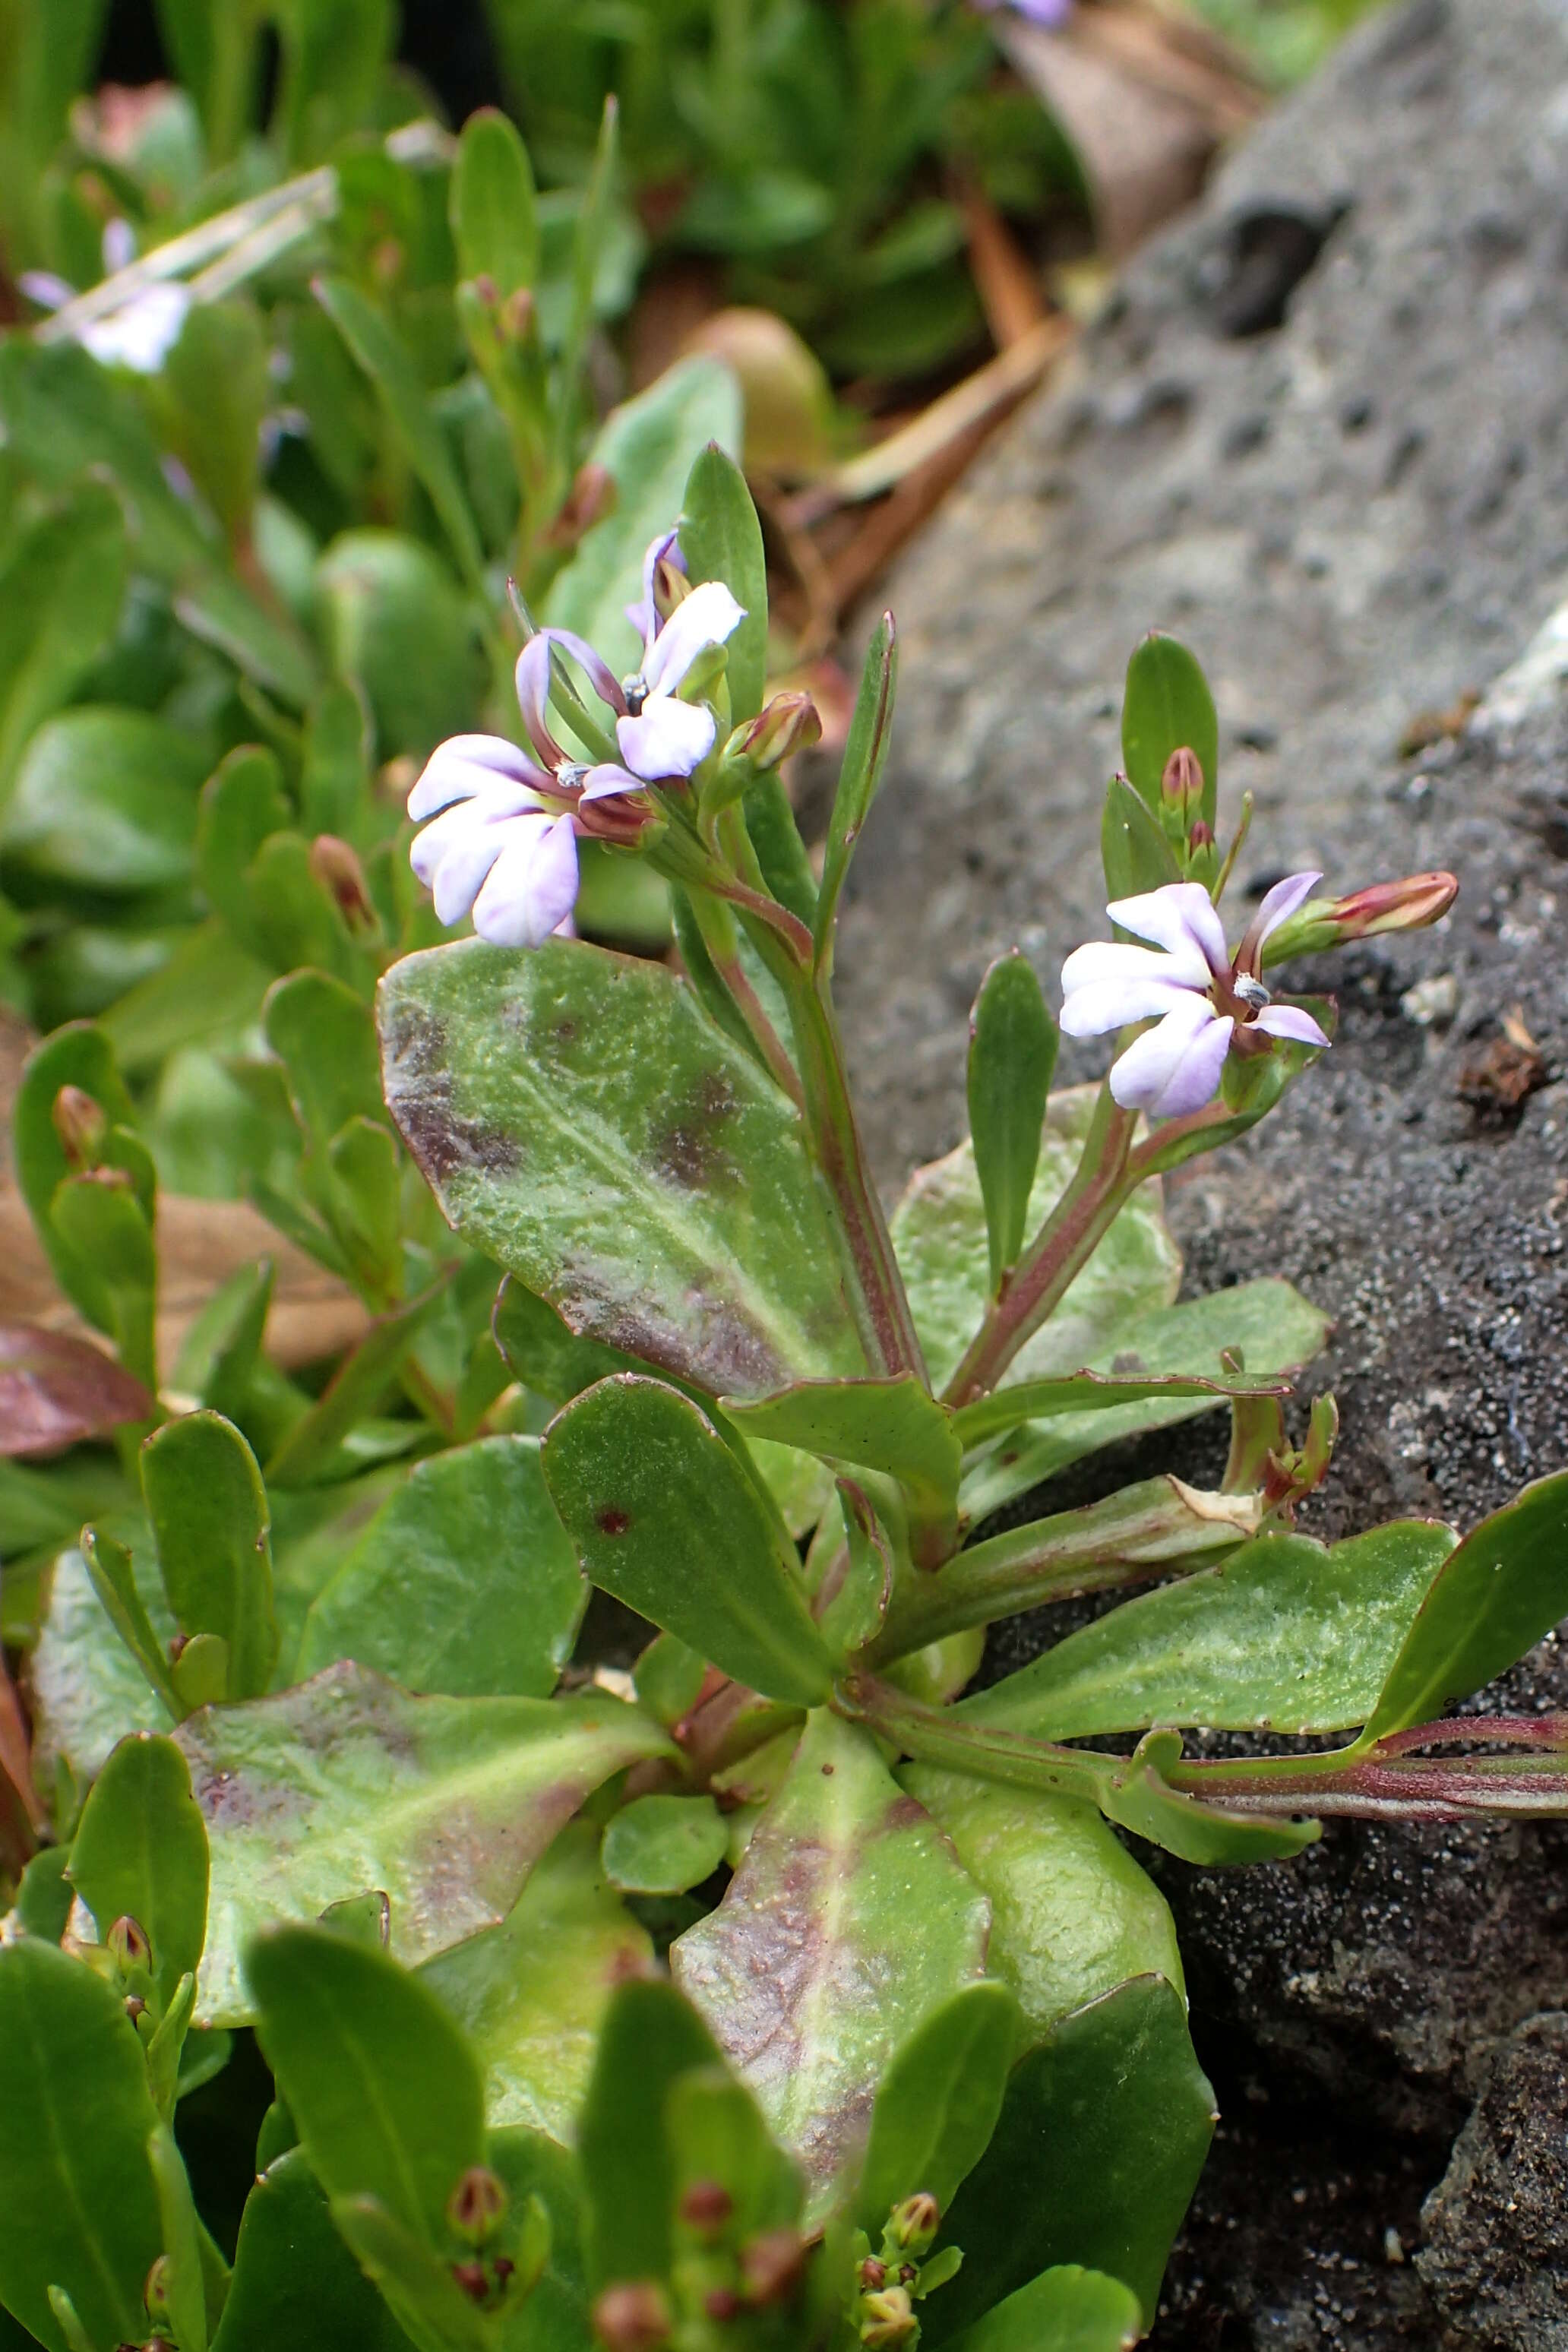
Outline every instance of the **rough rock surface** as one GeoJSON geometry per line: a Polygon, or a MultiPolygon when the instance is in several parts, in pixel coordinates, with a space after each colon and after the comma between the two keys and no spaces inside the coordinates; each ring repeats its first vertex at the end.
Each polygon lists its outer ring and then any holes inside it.
{"type": "Polygon", "coordinates": [[[1495,2347],[1497,2352],[1568,2352],[1568,2015],[1553,2012],[1535,2017],[1518,2031],[1499,2053],[1480,2098],[1455,2148],[1447,2171],[1423,2208],[1426,2246],[1416,2257],[1418,2272],[1459,2345],[1495,2347]]]}
{"type": "MultiPolygon", "coordinates": [[[[1563,0],[1412,0],[1374,21],[1226,166],[1203,208],[1135,265],[1073,378],[1022,415],[944,512],[893,584],[905,673],[891,772],[858,859],[838,968],[879,1170],[889,1187],[961,1133],[964,1015],[985,962],[1018,940],[1052,986],[1064,952],[1103,929],[1097,835],[1127,653],[1148,625],[1173,627],[1205,660],[1222,710],[1222,804],[1258,801],[1241,894],[1310,862],[1341,887],[1443,864],[1462,874],[1461,905],[1436,932],[1369,945],[1335,967],[1342,1024],[1333,1052],[1244,1149],[1189,1171],[1171,1196],[1195,1289],[1278,1268],[1338,1318],[1327,1367],[1345,1423],[1334,1478],[1309,1524],[1331,1535],[1397,1512],[1433,1512],[1466,1524],[1568,1455],[1568,709],[1549,638],[1529,677],[1462,740],[1411,723],[1489,687],[1568,596],[1568,8],[1563,0]],[[1506,1106],[1509,1015],[1539,1044],[1541,1090],[1506,1106]],[[1404,758],[1407,730],[1436,740],[1404,758]]],[[[1344,1827],[1288,1869],[1164,1874],[1189,1954],[1197,2033],[1225,2079],[1243,2223],[1230,2260],[1216,2259],[1199,2210],[1155,2342],[1164,2347],[1438,2345],[1438,2318],[1408,2264],[1386,2261],[1334,2315],[1314,2245],[1354,2268],[1367,2213],[1394,2198],[1400,2243],[1500,2041],[1535,2009],[1568,2006],[1568,1829],[1407,1830],[1344,1827]],[[1247,2154],[1293,2100],[1309,2102],[1308,2146],[1347,2179],[1348,2231],[1261,2206],[1273,2175],[1247,2154]]],[[[1514,1691],[1568,1704],[1568,1664],[1550,1643],[1514,1677],[1514,1691]]]]}

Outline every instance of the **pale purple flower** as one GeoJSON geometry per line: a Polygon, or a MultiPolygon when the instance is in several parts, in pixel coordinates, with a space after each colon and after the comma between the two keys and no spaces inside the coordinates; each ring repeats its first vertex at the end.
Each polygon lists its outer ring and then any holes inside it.
{"type": "Polygon", "coordinates": [[[452,739],[437,749],[409,795],[409,815],[416,821],[430,818],[411,846],[411,865],[419,880],[432,890],[437,916],[451,925],[471,913],[478,936],[504,947],[536,947],[570,920],[580,879],[573,821],[569,814],[552,814],[538,795],[550,782],[519,749],[503,739],[472,734],[452,739]]]}
{"type": "MultiPolygon", "coordinates": [[[[188,287],[174,280],[150,284],[116,310],[77,329],[76,340],[103,364],[122,366],[141,374],[155,374],[182,331],[193,300],[188,287]]],[[[24,272],[17,283],[29,299],[47,310],[58,310],[76,299],[76,289],[49,272],[24,272]]],[[[126,224],[110,223],[105,233],[106,253],[110,247],[110,230],[126,224]]]]}
{"type": "Polygon", "coordinates": [[[1222,923],[1206,889],[1196,882],[1173,884],[1109,905],[1107,912],[1118,926],[1153,945],[1096,941],[1074,951],[1064,963],[1061,1028],[1074,1037],[1102,1034],[1147,1019],[1158,1024],[1134,1039],[1113,1066],[1109,1085],[1119,1105],[1159,1117],[1180,1117],[1199,1109],[1215,1095],[1227,1055],[1233,1050],[1257,1050],[1250,1041],[1263,1036],[1323,1047],[1331,1042],[1316,1020],[1300,1007],[1274,1003],[1259,979],[1262,943],[1307,899],[1321,875],[1310,871],[1287,877],[1267,892],[1234,958],[1227,950],[1222,923]]]}
{"type": "Polygon", "coordinates": [[[1074,0],[973,0],[974,5],[989,12],[1004,6],[1035,25],[1055,29],[1066,24],[1073,12],[1074,0]]]}

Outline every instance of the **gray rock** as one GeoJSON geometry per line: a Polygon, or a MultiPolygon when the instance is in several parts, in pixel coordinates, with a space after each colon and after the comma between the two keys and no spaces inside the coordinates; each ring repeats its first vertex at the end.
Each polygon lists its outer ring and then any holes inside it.
{"type": "Polygon", "coordinates": [[[1495,2060],[1485,2089],[1454,2149],[1448,2170],[1422,2210],[1426,2245],[1415,2257],[1420,2275],[1445,2320],[1444,2352],[1568,2352],[1568,2015],[1555,2011],[1532,2018],[1513,2034],[1495,2060]]]}
{"type": "MultiPolygon", "coordinates": [[[[1345,1431],[1331,1484],[1304,1522],[1327,1536],[1413,1511],[1468,1523],[1568,1456],[1568,717],[1560,610],[1568,599],[1568,8],[1563,0],[1418,0],[1374,20],[1226,166],[1201,210],[1138,261],[1068,381],[1016,419],[905,562],[888,596],[900,617],[904,679],[891,771],[853,875],[839,983],[875,1162],[888,1188],[962,1133],[964,1016],[987,961],[1017,941],[1053,989],[1063,954],[1104,929],[1097,834],[1127,655],[1149,625],[1173,628],[1205,660],[1222,711],[1222,803],[1258,798],[1238,898],[1310,862],[1340,887],[1439,865],[1461,874],[1460,906],[1436,932],[1377,942],[1300,981],[1338,987],[1342,1024],[1333,1052],[1242,1149],[1185,1171],[1170,1194],[1194,1289],[1277,1268],[1300,1282],[1338,1322],[1322,1380],[1339,1393],[1345,1431]],[[1498,682],[1472,733],[1400,757],[1411,723],[1498,682]],[[1502,1019],[1516,1013],[1540,1046],[1543,1089],[1508,1108],[1502,1019]]],[[[1199,2037],[1273,2098],[1328,2096],[1350,2168],[1365,2123],[1423,2135],[1431,2179],[1500,2040],[1535,2009],[1568,2006],[1567,1829],[1436,1830],[1339,1826],[1296,1865],[1237,1874],[1163,1870],[1189,1956],[1199,2037]]],[[[1216,2320],[1214,2308],[1161,2328],[1161,2346],[1289,2344],[1258,2315],[1216,2320]]],[[[1490,1701],[1568,1705],[1568,1663],[1550,1642],[1490,1701]]],[[[1350,2341],[1436,2344],[1406,2299],[1350,2341]]],[[[1277,2279],[1280,2310],[1312,2304],[1306,2273],[1277,2279]]],[[[1104,1067],[1090,1047],[1063,1058],[1069,1076],[1104,1067]]],[[[993,1664],[1025,1654],[1015,1629],[993,1664]]]]}

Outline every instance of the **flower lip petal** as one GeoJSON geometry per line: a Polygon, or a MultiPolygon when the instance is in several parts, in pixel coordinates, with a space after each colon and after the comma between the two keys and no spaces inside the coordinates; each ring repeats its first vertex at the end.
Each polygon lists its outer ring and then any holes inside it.
{"type": "Polygon", "coordinates": [[[526,819],[473,825],[456,834],[436,868],[431,885],[435,911],[440,923],[453,925],[469,912],[480,889],[500,856],[523,835],[532,835],[538,824],[526,819]]]}
{"type": "Polygon", "coordinates": [[[639,716],[617,719],[616,734],[623,759],[632,773],[648,782],[691,775],[712,749],[717,736],[716,720],[706,708],[683,703],[666,694],[651,697],[639,716]]]}
{"type": "Polygon", "coordinates": [[[584,803],[620,794],[645,792],[647,788],[646,782],[625,768],[606,761],[589,770],[583,782],[579,798],[584,803]]]}
{"type": "Polygon", "coordinates": [[[658,632],[659,618],[655,600],[655,588],[659,563],[668,560],[683,572],[686,568],[685,560],[679,547],[679,526],[654,538],[645,553],[642,580],[643,593],[639,601],[626,607],[626,616],[643,641],[646,656],[658,632]]]}
{"type": "MultiPolygon", "coordinates": [[[[1191,992],[1181,992],[1155,1027],[1137,1038],[1113,1064],[1110,1081],[1112,1097],[1121,1107],[1155,1112],[1201,1037],[1222,1024],[1208,1000],[1191,992]]],[[[1232,1025],[1227,1018],[1223,1024],[1226,1048],[1232,1025]]]]}
{"type": "Polygon", "coordinates": [[[520,748],[501,737],[474,734],[450,738],[435,749],[408,795],[408,815],[417,823],[457,801],[479,795],[507,781],[521,788],[547,784],[549,780],[520,748]]]}
{"type": "Polygon", "coordinates": [[[1107,912],[1117,925],[1152,941],[1183,961],[1194,983],[1206,986],[1208,980],[1229,971],[1229,959],[1221,921],[1206,889],[1197,883],[1174,883],[1108,904],[1107,912]]]}
{"type": "Polygon", "coordinates": [[[1196,986],[1201,992],[1206,991],[1208,977],[1206,971],[1196,983],[1188,979],[1186,962],[1160,950],[1122,941],[1091,941],[1072,951],[1063,963],[1061,980],[1064,996],[1085,986],[1121,981],[1131,982],[1158,980],[1181,987],[1196,986]]]}
{"type": "Polygon", "coordinates": [[[1216,1018],[1201,1032],[1176,1068],[1152,1111],[1160,1118],[1180,1118],[1201,1108],[1213,1098],[1218,1089],[1235,1024],[1230,1016],[1216,1018]]]}
{"type": "Polygon", "coordinates": [[[1262,1009],[1248,1025],[1277,1038],[1327,1048],[1331,1041],[1315,1018],[1303,1008],[1285,1003],[1275,1003],[1262,1009]]]}
{"type": "Polygon", "coordinates": [[[747,615],[726,585],[716,580],[701,583],[680,604],[647,649],[640,674],[649,696],[673,694],[701,651],[724,644],[747,615]]]}
{"type": "Polygon", "coordinates": [[[1172,980],[1151,977],[1093,981],[1073,990],[1063,1001],[1059,1024],[1063,1033],[1073,1037],[1088,1037],[1115,1031],[1131,1023],[1153,1017],[1163,1018],[1181,1003],[1206,1002],[1193,991],[1172,980]]]}
{"type": "Polygon", "coordinates": [[[573,913],[579,881],[575,841],[570,818],[563,816],[541,834],[509,843],[505,854],[497,860],[473,906],[475,927],[479,936],[493,944],[508,947],[538,947],[573,913]]]}
{"type": "Polygon", "coordinates": [[[1265,894],[1248,928],[1247,937],[1259,946],[1304,903],[1322,877],[1321,870],[1307,870],[1285,877],[1272,886],[1265,894]]]}
{"type": "Polygon", "coordinates": [[[552,768],[563,764],[568,757],[551,729],[549,708],[552,681],[552,648],[558,646],[582,667],[598,698],[617,716],[627,709],[623,689],[603,659],[588,643],[572,631],[550,627],[539,630],[521,649],[515,668],[516,693],[526,730],[539,754],[552,768]]]}

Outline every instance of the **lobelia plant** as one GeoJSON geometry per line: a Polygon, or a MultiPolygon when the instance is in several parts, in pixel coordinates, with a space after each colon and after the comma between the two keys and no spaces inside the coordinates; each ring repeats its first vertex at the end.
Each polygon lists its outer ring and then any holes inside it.
{"type": "Polygon", "coordinates": [[[377,1291],[382,1320],[319,1398],[268,1370],[254,1298],[212,1328],[195,1394],[157,1394],[145,1273],[152,1192],[111,1064],[80,1030],[39,1049],[17,1115],[18,1161],[63,1276],[119,1349],[80,1423],[120,1431],[113,1503],[41,1580],[31,1685],[45,1783],[0,1954],[0,2293],[16,2339],[70,2351],[292,2344],[704,2351],[951,2345],[967,2352],[1114,2352],[1143,2334],[1214,2125],[1166,1906],[1120,1832],[1205,1864],[1290,1855],[1334,1812],[1417,1819],[1568,1812],[1568,1728],[1560,1718],[1452,1715],[1568,1610],[1568,1474],[1541,1482],[1471,1533],[1404,1520],[1325,1548],[1292,1524],[1330,1466],[1337,1415],[1319,1396],[1293,1444],[1284,1406],[1327,1326],[1279,1278],[1182,1301],[1161,1177],[1256,1125],[1332,1040],[1332,1003],[1280,1000],[1273,976],[1292,956],[1439,918],[1457,885],[1433,874],[1322,898],[1307,873],[1270,889],[1233,949],[1223,908],[1248,812],[1221,853],[1215,706],[1192,656],[1158,635],[1134,653],[1102,838],[1113,939],[1067,959],[1062,1027],[1119,1041],[1104,1084],[1056,1087],[1058,1030],[1033,968],[1014,952],[986,973],[971,1024],[968,1143],[916,1176],[889,1223],[862,1154],[831,992],[838,899],[886,763],[897,656],[890,618],[874,635],[819,873],[805,854],[777,769],[815,722],[801,697],[764,700],[766,584],[760,528],[738,470],[709,448],[647,562],[623,657],[560,625],[530,634],[516,666],[521,739],[462,736],[437,750],[412,793],[414,868],[480,936],[394,961],[378,989],[385,1108],[468,1257],[449,1261],[375,1096],[363,1000],[328,974],[298,973],[272,995],[268,1028],[309,1141],[300,1182],[319,1232],[377,1291]],[[668,880],[684,971],[616,955],[570,936],[580,839],[668,880]],[[1049,1480],[1100,1447],[1225,1407],[1233,1438],[1217,1489],[1163,1475],[1052,1510],[1049,1480]],[[219,2090],[250,2027],[273,2077],[233,2250],[179,2105],[219,2090]],[[970,1696],[990,1623],[1047,1602],[1143,1589],[970,1696]],[[466,1388],[458,1340],[410,1349],[430,1287],[483,1296],[501,1268],[492,1350],[466,1388]],[[612,1663],[626,1621],[583,1619],[591,1586],[646,1620],[630,1672],[612,1663]],[[1268,1752],[1184,1753],[1193,1727],[1268,1736],[1268,1752]]]}

